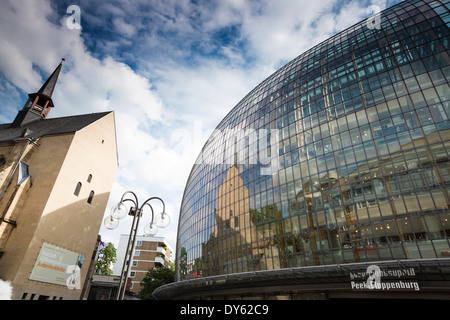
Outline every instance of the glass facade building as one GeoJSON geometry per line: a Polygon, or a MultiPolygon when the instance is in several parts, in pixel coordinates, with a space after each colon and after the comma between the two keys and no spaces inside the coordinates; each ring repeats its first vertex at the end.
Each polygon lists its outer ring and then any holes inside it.
{"type": "Polygon", "coordinates": [[[312,48],[288,63],[260,84],[241,100],[221,122],[204,147],[189,176],[181,205],[176,253],[176,281],[269,270],[391,260],[448,258],[450,254],[450,161],[450,112],[449,1],[405,1],[351,27],[312,48]]]}

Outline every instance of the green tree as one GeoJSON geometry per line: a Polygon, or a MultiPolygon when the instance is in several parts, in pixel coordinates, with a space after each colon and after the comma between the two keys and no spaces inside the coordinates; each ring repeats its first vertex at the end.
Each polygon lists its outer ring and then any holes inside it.
{"type": "Polygon", "coordinates": [[[96,264],[95,273],[96,274],[111,275],[113,272],[111,268],[111,267],[116,261],[116,249],[112,243],[110,241],[104,248],[100,249],[99,254],[99,256],[96,264]]]}
{"type": "Polygon", "coordinates": [[[146,276],[143,280],[144,285],[142,289],[140,290],[139,295],[140,299],[145,300],[154,300],[152,294],[154,290],[161,286],[169,283],[174,282],[175,277],[174,264],[172,264],[168,267],[157,267],[153,269],[149,270],[146,276]]]}

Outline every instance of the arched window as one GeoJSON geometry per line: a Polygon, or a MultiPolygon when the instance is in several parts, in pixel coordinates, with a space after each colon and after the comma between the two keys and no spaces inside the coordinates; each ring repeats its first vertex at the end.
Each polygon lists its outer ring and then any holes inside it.
{"type": "Polygon", "coordinates": [[[87,177],[87,182],[89,182],[90,183],[92,179],[92,174],[89,174],[88,179],[87,177]]]}
{"type": "Polygon", "coordinates": [[[82,184],[81,182],[78,182],[74,192],[75,197],[76,196],[78,196],[81,190],[82,184]]]}
{"type": "Polygon", "coordinates": [[[91,191],[88,198],[87,203],[91,204],[94,196],[94,192],[92,189],[91,191]]]}

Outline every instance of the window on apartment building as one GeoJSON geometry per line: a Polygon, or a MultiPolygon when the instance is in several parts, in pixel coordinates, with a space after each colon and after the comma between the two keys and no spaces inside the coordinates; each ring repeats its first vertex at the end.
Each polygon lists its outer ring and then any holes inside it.
{"type": "Polygon", "coordinates": [[[79,196],[80,190],[81,192],[82,183],[80,182],[78,182],[76,187],[74,193],[75,196],[79,196]]]}
{"type": "Polygon", "coordinates": [[[94,196],[94,192],[92,189],[91,191],[88,198],[87,203],[90,204],[91,204],[94,196]]]}
{"type": "Polygon", "coordinates": [[[134,256],[139,256],[140,254],[140,250],[135,250],[134,256]]]}

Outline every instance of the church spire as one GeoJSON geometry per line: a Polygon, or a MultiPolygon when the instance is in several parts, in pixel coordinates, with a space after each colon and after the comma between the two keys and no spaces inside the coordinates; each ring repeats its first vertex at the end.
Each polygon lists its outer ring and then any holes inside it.
{"type": "Polygon", "coordinates": [[[62,67],[62,62],[66,60],[63,58],[60,63],[41,88],[38,92],[38,94],[41,94],[49,98],[52,96],[59,74],[62,67]]]}
{"type": "Polygon", "coordinates": [[[11,127],[19,127],[31,122],[38,120],[41,120],[46,118],[51,109],[54,105],[51,97],[52,97],[53,92],[62,67],[62,63],[66,60],[63,58],[60,63],[44,84],[41,87],[38,92],[28,94],[29,97],[26,103],[22,109],[17,115],[14,121],[11,125],[11,127]]]}

